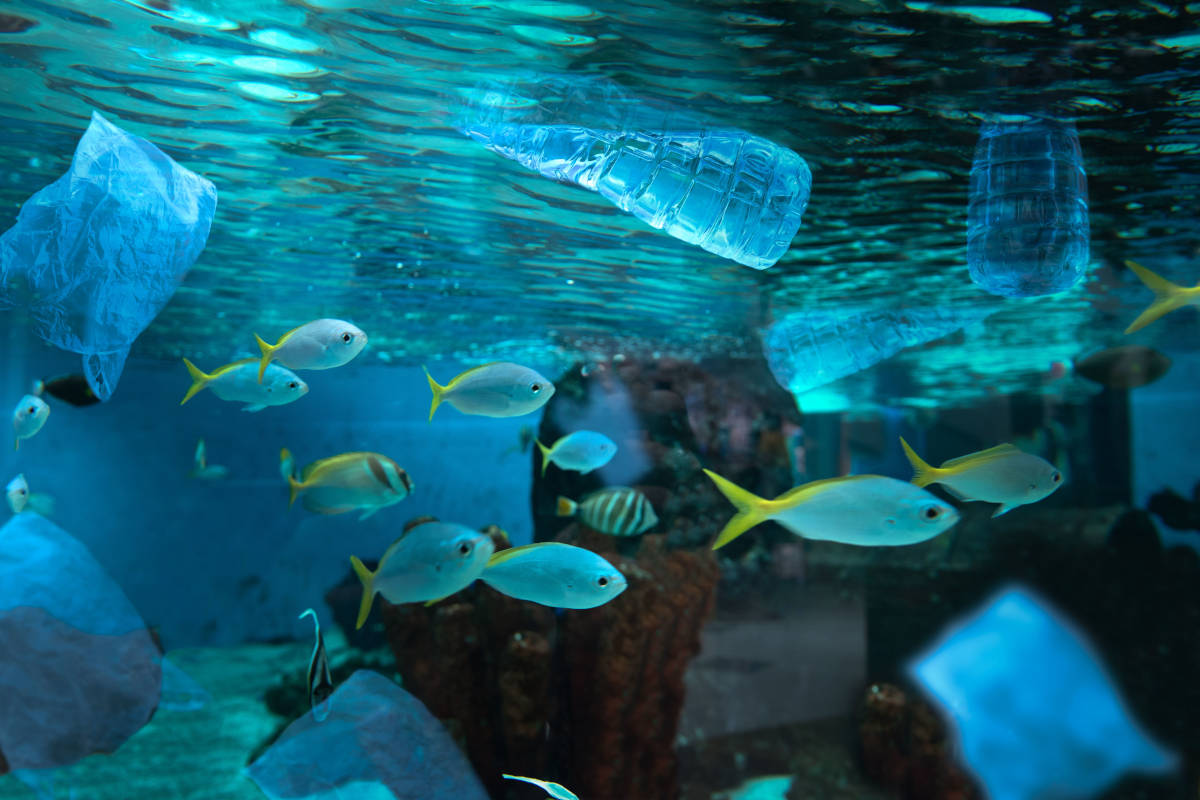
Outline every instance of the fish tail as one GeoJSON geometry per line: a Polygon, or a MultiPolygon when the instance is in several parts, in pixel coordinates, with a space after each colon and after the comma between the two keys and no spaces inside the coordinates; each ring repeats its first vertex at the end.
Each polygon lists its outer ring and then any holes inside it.
{"type": "Polygon", "coordinates": [[[194,395],[206,387],[212,376],[206,374],[198,368],[191,361],[183,357],[183,361],[193,382],[184,397],[180,402],[180,405],[187,403],[194,395]]]}
{"type": "Polygon", "coordinates": [[[556,502],[556,516],[563,517],[569,517],[575,515],[578,505],[576,502],[560,495],[556,502]]]}
{"type": "Polygon", "coordinates": [[[439,385],[432,376],[427,368],[423,365],[423,369],[428,380],[432,394],[432,399],[428,421],[432,421],[434,414],[440,403],[443,395],[446,390],[443,386],[439,385]]]}
{"type": "Polygon", "coordinates": [[[353,554],[350,558],[354,572],[363,585],[363,593],[356,624],[356,630],[361,629],[369,614],[374,596],[373,583],[374,574],[353,554]]]}
{"type": "Polygon", "coordinates": [[[1188,295],[1184,288],[1162,277],[1150,270],[1133,261],[1128,260],[1124,262],[1155,295],[1155,299],[1127,328],[1123,333],[1128,334],[1141,329],[1168,313],[1188,304],[1188,295]]]}
{"type": "Polygon", "coordinates": [[[535,443],[539,449],[542,455],[542,463],[541,476],[544,476],[550,462],[549,457],[552,448],[548,448],[542,444],[539,440],[535,439],[535,443]]]}
{"type": "Polygon", "coordinates": [[[273,354],[277,347],[269,344],[262,339],[257,333],[253,334],[262,353],[258,375],[258,383],[262,384],[265,371],[273,358],[273,354]]]}
{"type": "Polygon", "coordinates": [[[914,470],[914,475],[911,482],[920,488],[936,482],[938,478],[937,474],[938,470],[927,463],[918,455],[904,439],[900,436],[900,442],[907,458],[914,470]]]}
{"type": "Polygon", "coordinates": [[[712,471],[705,469],[704,473],[712,480],[718,489],[737,509],[737,513],[733,516],[720,533],[712,546],[713,551],[718,549],[768,518],[768,501],[738,486],[712,471]]]}

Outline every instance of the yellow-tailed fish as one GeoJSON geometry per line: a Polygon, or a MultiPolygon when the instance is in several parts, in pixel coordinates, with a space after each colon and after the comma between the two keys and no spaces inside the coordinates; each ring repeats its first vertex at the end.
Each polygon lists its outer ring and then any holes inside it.
{"type": "Polygon", "coordinates": [[[543,457],[541,474],[544,475],[549,464],[554,462],[560,469],[578,471],[583,475],[608,463],[617,452],[617,445],[605,435],[596,432],[584,430],[571,433],[560,438],[548,448],[539,441],[535,441],[543,457]]]}
{"type": "Polygon", "coordinates": [[[31,511],[47,517],[52,516],[55,505],[54,498],[45,494],[32,494],[23,473],[18,475],[6,485],[6,499],[13,514],[19,514],[25,511],[31,511]]]}
{"type": "Polygon", "coordinates": [[[37,396],[27,394],[21,398],[14,410],[12,419],[15,438],[14,450],[18,449],[21,440],[30,438],[39,432],[44,425],[50,412],[49,406],[37,396]]]}
{"type": "Polygon", "coordinates": [[[312,714],[316,722],[322,722],[328,717],[331,710],[331,696],[334,690],[325,645],[318,617],[310,607],[298,616],[299,620],[311,615],[315,626],[314,633],[315,643],[308,667],[306,679],[312,714]]]}
{"type": "Polygon", "coordinates": [[[204,480],[219,480],[228,476],[228,469],[221,465],[209,465],[207,462],[205,441],[201,438],[197,442],[196,448],[194,452],[193,467],[188,477],[204,480]]]}
{"type": "Polygon", "coordinates": [[[706,468],[705,473],[738,511],[721,532],[712,547],[715,551],[754,526],[769,520],[775,521],[796,535],[809,539],[830,541],[861,546],[894,546],[918,543],[935,537],[955,524],[959,518],[957,511],[928,492],[909,483],[880,475],[858,475],[814,481],[794,488],[773,500],[760,498],[706,468]]]}
{"type": "Polygon", "coordinates": [[[95,395],[87,381],[86,377],[80,374],[69,374],[52,378],[36,381],[33,394],[40,396],[44,393],[77,407],[83,407],[100,403],[100,399],[95,395]]]}
{"type": "Polygon", "coordinates": [[[912,482],[921,487],[934,483],[940,483],[952,494],[962,500],[1000,503],[992,517],[999,516],[1019,506],[1037,502],[1055,491],[1063,482],[1062,473],[1052,464],[1040,457],[1025,452],[1010,444],[1004,444],[949,460],[936,468],[923,461],[902,437],[900,443],[915,472],[912,482]]]}
{"type": "Polygon", "coordinates": [[[330,515],[358,510],[363,512],[358,519],[364,520],[381,509],[404,500],[413,491],[413,484],[407,473],[390,458],[379,453],[367,452],[345,453],[311,463],[302,470],[298,480],[294,473],[294,458],[288,448],[283,448],[280,455],[281,474],[288,482],[290,491],[289,508],[302,493],[302,504],[308,511],[330,515]]]}
{"type": "Polygon", "coordinates": [[[1155,299],[1127,328],[1123,333],[1128,334],[1141,329],[1168,313],[1184,306],[1200,306],[1200,285],[1193,287],[1183,287],[1163,278],[1150,270],[1133,261],[1128,260],[1124,262],[1155,295],[1155,299]]]}
{"type": "Polygon", "coordinates": [[[416,526],[396,540],[384,553],[376,570],[372,572],[355,556],[351,556],[351,564],[364,589],[355,628],[361,628],[369,613],[376,592],[393,604],[426,602],[447,597],[467,587],[480,575],[494,551],[493,542],[488,535],[455,523],[427,522],[416,526]]]}
{"type": "Polygon", "coordinates": [[[502,774],[502,777],[506,779],[525,782],[537,786],[547,793],[548,796],[557,800],[579,800],[578,796],[560,784],[533,778],[508,774],[502,774]]]}
{"type": "Polygon", "coordinates": [[[259,370],[259,381],[261,381],[269,363],[274,360],[291,369],[322,370],[339,367],[354,359],[367,344],[367,335],[353,324],[342,320],[325,318],[312,321],[286,332],[275,345],[270,345],[255,333],[255,338],[262,353],[259,370]]]}
{"type": "Polygon", "coordinates": [[[259,379],[259,359],[247,358],[224,365],[209,373],[205,373],[184,357],[184,362],[193,381],[179,405],[185,404],[201,390],[208,388],[221,400],[247,403],[242,410],[249,412],[257,412],[269,406],[279,406],[295,401],[308,392],[308,385],[287,368],[272,364],[267,368],[263,380],[259,379]]]}
{"type": "Polygon", "coordinates": [[[607,603],[628,588],[623,574],[600,555],[581,547],[557,542],[541,542],[503,550],[494,554],[480,576],[481,580],[500,592],[511,597],[555,608],[588,609],[607,603]]]}
{"type": "Polygon", "coordinates": [[[557,497],[556,516],[578,516],[583,523],[594,530],[616,536],[632,536],[640,534],[652,528],[658,521],[654,508],[643,494],[635,489],[627,487],[608,487],[587,495],[580,504],[563,496],[557,497]]]}
{"type": "Polygon", "coordinates": [[[494,362],[467,370],[457,376],[444,386],[437,383],[427,369],[423,367],[433,396],[429,416],[431,422],[440,403],[445,402],[466,414],[494,417],[513,417],[533,412],[545,404],[555,392],[555,387],[550,381],[533,369],[509,362],[494,362]]]}

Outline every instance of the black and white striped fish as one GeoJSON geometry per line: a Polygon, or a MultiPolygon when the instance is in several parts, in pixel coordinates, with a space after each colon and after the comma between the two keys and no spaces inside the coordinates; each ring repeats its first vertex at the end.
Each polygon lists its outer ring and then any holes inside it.
{"type": "Polygon", "coordinates": [[[299,619],[309,616],[313,617],[315,628],[315,644],[307,672],[307,685],[312,713],[317,722],[322,722],[328,717],[331,710],[331,696],[334,691],[324,641],[320,629],[319,619],[311,607],[300,615],[299,619]]]}
{"type": "Polygon", "coordinates": [[[587,526],[601,532],[616,536],[633,536],[643,533],[657,524],[658,519],[652,505],[642,493],[635,489],[627,487],[608,487],[590,494],[579,503],[564,497],[557,497],[557,516],[576,516],[587,526]]]}

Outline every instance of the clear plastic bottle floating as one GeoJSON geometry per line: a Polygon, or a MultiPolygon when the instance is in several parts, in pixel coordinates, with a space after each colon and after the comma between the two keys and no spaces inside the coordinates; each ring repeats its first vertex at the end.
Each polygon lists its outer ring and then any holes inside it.
{"type": "Polygon", "coordinates": [[[626,95],[618,85],[599,80],[541,76],[527,81],[482,86],[472,92],[459,126],[464,133],[487,148],[549,178],[573,183],[594,191],[651,226],[715,254],[760,270],[772,266],[787,250],[798,229],[811,192],[812,173],[801,155],[747,131],[710,127],[626,95]]]}
{"type": "Polygon", "coordinates": [[[1074,286],[1084,275],[1089,257],[1089,225],[1086,179],[1078,137],[1073,124],[1049,119],[1032,119],[1020,122],[990,122],[983,124],[971,171],[968,216],[968,263],[972,280],[987,292],[1008,297],[1027,297],[1059,293],[1074,286]]]}

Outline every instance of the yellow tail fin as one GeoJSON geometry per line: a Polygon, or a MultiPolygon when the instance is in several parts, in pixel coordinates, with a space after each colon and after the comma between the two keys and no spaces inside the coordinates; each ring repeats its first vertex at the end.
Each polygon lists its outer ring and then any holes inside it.
{"type": "Polygon", "coordinates": [[[374,596],[373,583],[374,574],[353,554],[350,558],[353,570],[363,586],[363,594],[355,629],[361,629],[369,614],[374,596]]]}
{"type": "Polygon", "coordinates": [[[262,384],[265,371],[273,358],[273,353],[278,348],[267,343],[256,333],[254,335],[262,354],[258,375],[258,383],[262,384]]]}
{"type": "MultiPolygon", "coordinates": [[[[299,493],[304,487],[304,483],[296,480],[295,475],[289,472],[285,475],[289,486],[289,509],[293,505],[299,493]]],[[[291,454],[285,447],[281,452],[281,472],[284,467],[291,459],[291,454]]]]}
{"type": "Polygon", "coordinates": [[[428,380],[432,394],[432,399],[428,421],[431,422],[435,412],[441,401],[445,388],[437,383],[433,378],[427,368],[423,364],[423,369],[428,380]]]}
{"type": "Polygon", "coordinates": [[[901,436],[900,442],[907,458],[914,470],[914,475],[911,482],[920,488],[936,482],[938,478],[937,474],[938,470],[922,460],[922,459],[901,436]]]}
{"type": "Polygon", "coordinates": [[[191,362],[187,358],[183,358],[183,360],[193,381],[193,382],[182,400],[181,399],[180,405],[187,403],[194,395],[203,389],[212,378],[199,369],[191,362]]]}
{"type": "Polygon", "coordinates": [[[541,476],[544,476],[550,461],[549,456],[551,452],[551,448],[548,448],[542,444],[539,440],[535,439],[535,443],[539,449],[542,455],[542,463],[541,476]]]}
{"type": "Polygon", "coordinates": [[[1128,334],[1145,327],[1171,311],[1188,304],[1188,290],[1165,279],[1148,269],[1135,262],[1128,260],[1124,262],[1155,295],[1155,299],[1129,326],[1123,333],[1128,334]]]}
{"type": "Polygon", "coordinates": [[[563,517],[568,517],[575,515],[577,508],[577,503],[563,496],[558,496],[556,503],[556,516],[563,517]]]}
{"type": "Polygon", "coordinates": [[[713,544],[712,549],[716,550],[738,537],[746,531],[767,519],[769,511],[769,501],[757,496],[706,468],[703,472],[712,480],[718,489],[737,509],[737,513],[730,519],[713,544]]]}

